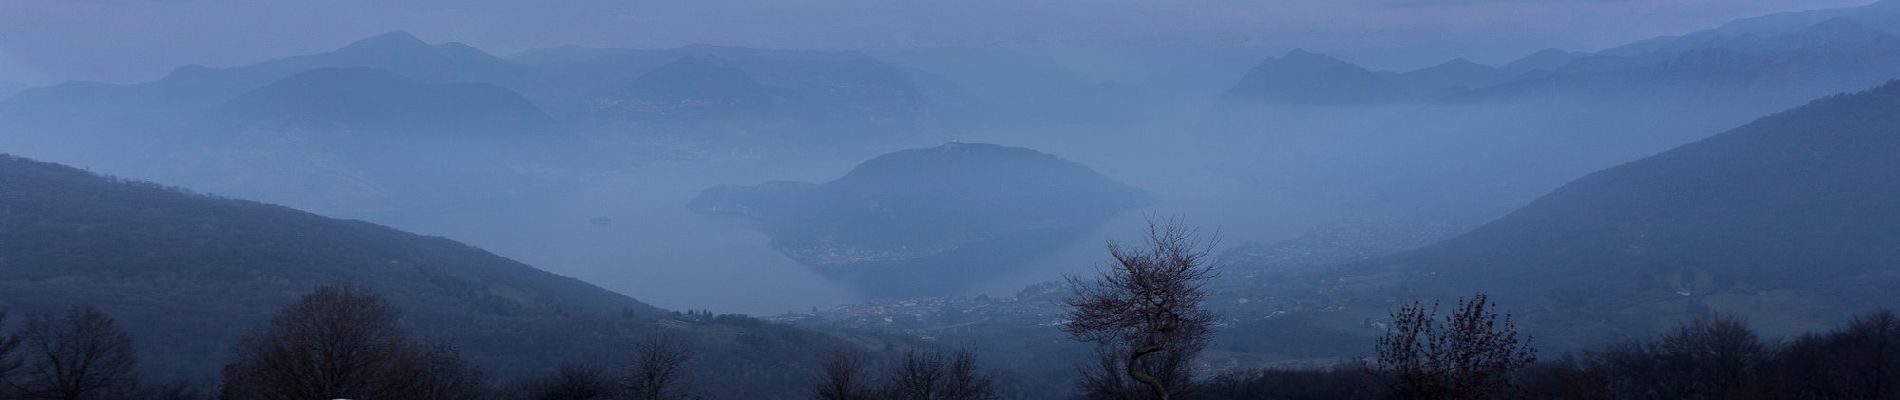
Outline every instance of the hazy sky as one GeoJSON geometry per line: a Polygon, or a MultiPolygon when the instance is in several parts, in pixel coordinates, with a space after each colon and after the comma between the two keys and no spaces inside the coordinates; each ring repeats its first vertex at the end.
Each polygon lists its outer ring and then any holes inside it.
{"type": "Polygon", "coordinates": [[[1708,28],[1732,19],[1780,11],[1860,5],[1868,0],[899,0],[0,0],[0,78],[36,82],[70,79],[117,81],[149,80],[180,64],[231,65],[331,49],[361,37],[392,30],[408,30],[431,42],[462,41],[501,55],[526,48],[571,44],[632,47],[666,47],[694,43],[760,47],[839,48],[960,45],[973,46],[1187,46],[1260,49],[1263,55],[1295,47],[1309,48],[1381,68],[1413,68],[1460,56],[1496,63],[1545,47],[1592,50],[1644,38],[1708,28]]]}

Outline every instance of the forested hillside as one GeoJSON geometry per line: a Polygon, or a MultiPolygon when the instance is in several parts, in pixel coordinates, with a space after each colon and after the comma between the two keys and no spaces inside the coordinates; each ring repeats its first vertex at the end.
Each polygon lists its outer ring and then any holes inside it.
{"type": "Polygon", "coordinates": [[[680,316],[571,278],[555,275],[448,239],[410,234],[365,222],[331,219],[279,206],[193,194],[151,183],[114,179],[63,166],[8,156],[0,159],[0,308],[25,311],[52,311],[79,304],[93,304],[114,316],[137,341],[142,368],[151,380],[183,379],[211,383],[240,336],[315,286],[346,282],[380,293],[403,312],[401,323],[423,340],[457,346],[464,355],[503,380],[548,372],[565,363],[617,364],[625,360],[635,339],[668,331],[692,343],[705,367],[694,375],[748,377],[744,383],[710,388],[718,394],[752,398],[796,398],[822,354],[811,350],[842,345],[832,337],[740,317],[680,316]]]}

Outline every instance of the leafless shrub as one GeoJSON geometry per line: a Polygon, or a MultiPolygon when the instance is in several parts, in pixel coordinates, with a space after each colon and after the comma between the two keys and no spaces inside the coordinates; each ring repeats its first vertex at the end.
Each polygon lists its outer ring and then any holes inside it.
{"type": "Polygon", "coordinates": [[[1472,399],[1496,397],[1510,389],[1513,372],[1535,362],[1535,350],[1518,338],[1515,325],[1509,315],[1500,315],[1485,294],[1480,294],[1467,301],[1460,300],[1459,309],[1439,321],[1435,304],[1429,309],[1417,302],[1404,305],[1392,314],[1393,323],[1377,342],[1380,370],[1396,378],[1393,396],[1410,399],[1472,399]]]}

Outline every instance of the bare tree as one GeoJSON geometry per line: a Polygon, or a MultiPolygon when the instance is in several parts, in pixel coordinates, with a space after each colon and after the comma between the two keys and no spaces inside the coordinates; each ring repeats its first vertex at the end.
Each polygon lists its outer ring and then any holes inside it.
{"type": "Polygon", "coordinates": [[[1873,399],[1900,399],[1900,315],[1884,308],[1853,318],[1839,335],[1843,347],[1854,350],[1837,352],[1834,363],[1844,376],[1842,388],[1854,398],[1873,399]]]}
{"type": "Polygon", "coordinates": [[[413,396],[415,383],[427,380],[429,359],[396,324],[397,310],[372,292],[350,285],[321,286],[285,309],[269,323],[243,338],[237,348],[236,360],[224,368],[222,398],[228,400],[251,399],[284,400],[353,398],[389,399],[413,396]]]}
{"type": "Polygon", "coordinates": [[[1671,398],[1735,399],[1752,397],[1755,393],[1752,387],[1756,382],[1768,351],[1758,337],[1741,318],[1723,314],[1716,314],[1709,317],[1695,319],[1664,335],[1652,345],[1651,354],[1655,355],[1660,363],[1658,378],[1661,385],[1656,392],[1666,394],[1671,398]]]}
{"type": "Polygon", "coordinates": [[[993,375],[980,369],[974,352],[964,348],[952,354],[950,360],[948,369],[943,380],[942,399],[949,400],[994,400],[1000,398],[995,387],[993,375]]]}
{"type": "Polygon", "coordinates": [[[669,400],[692,399],[698,397],[689,393],[686,368],[691,358],[691,353],[679,339],[663,332],[656,332],[635,346],[633,369],[625,381],[625,387],[634,400],[669,400]]]}
{"type": "Polygon", "coordinates": [[[992,376],[981,370],[975,355],[971,350],[963,349],[948,355],[938,351],[911,350],[895,365],[881,399],[914,400],[993,400],[998,398],[992,376]]]}
{"type": "Polygon", "coordinates": [[[27,398],[65,400],[92,399],[107,393],[129,393],[137,388],[136,362],[133,339],[116,327],[113,319],[98,309],[88,306],[71,308],[62,315],[40,314],[28,318],[16,338],[23,354],[20,363],[23,374],[8,384],[27,398]]]}
{"type": "Polygon", "coordinates": [[[512,389],[500,398],[530,400],[607,400],[615,398],[615,385],[602,370],[596,367],[573,364],[563,366],[553,374],[531,380],[512,389]]]}
{"type": "Polygon", "coordinates": [[[160,385],[142,388],[140,395],[134,398],[145,400],[202,400],[208,398],[199,387],[188,381],[180,380],[160,385]]]}
{"type": "Polygon", "coordinates": [[[871,378],[866,376],[867,362],[862,354],[846,349],[841,349],[833,352],[828,356],[823,366],[823,373],[818,384],[814,387],[812,398],[816,400],[870,400],[877,399],[876,391],[871,385],[871,378]]]}
{"type": "MultiPolygon", "coordinates": [[[[1126,355],[1128,351],[1125,346],[1104,346],[1096,350],[1096,363],[1076,366],[1080,378],[1077,383],[1083,399],[1096,400],[1133,400],[1153,397],[1148,385],[1131,379],[1127,371],[1126,355]]],[[[1148,373],[1168,388],[1170,397],[1185,397],[1198,386],[1194,382],[1192,362],[1203,345],[1199,343],[1182,343],[1171,349],[1162,351],[1141,360],[1137,368],[1148,373]]]]}
{"type": "Polygon", "coordinates": [[[1118,351],[1111,351],[1105,346],[1097,350],[1095,365],[1077,365],[1078,385],[1081,392],[1079,399],[1088,400],[1132,400],[1138,398],[1137,394],[1146,392],[1145,388],[1135,388],[1141,384],[1130,381],[1124,371],[1124,356],[1118,351]]]}
{"type": "Polygon", "coordinates": [[[1511,316],[1498,314],[1486,295],[1480,294],[1467,301],[1461,300],[1457,311],[1439,322],[1436,303],[1429,309],[1415,301],[1392,313],[1393,324],[1377,342],[1380,369],[1396,378],[1394,394],[1407,399],[1468,399],[1493,397],[1509,389],[1513,372],[1535,362],[1535,350],[1519,339],[1511,316]]]}
{"type": "Polygon", "coordinates": [[[419,400],[478,400],[489,396],[489,388],[485,372],[466,362],[455,347],[447,345],[432,345],[426,352],[426,369],[424,377],[413,385],[414,394],[410,397],[419,400]]]}
{"type": "Polygon", "coordinates": [[[946,362],[941,353],[913,350],[909,350],[896,365],[889,377],[883,398],[895,400],[936,400],[941,398],[941,390],[946,372],[946,362]]]}
{"type": "Polygon", "coordinates": [[[1112,242],[1108,245],[1114,263],[1094,280],[1086,282],[1071,276],[1070,281],[1076,293],[1066,301],[1070,321],[1062,328],[1076,338],[1110,348],[1127,349],[1121,369],[1132,379],[1147,387],[1152,397],[1165,400],[1173,397],[1168,383],[1155,375],[1154,363],[1144,363],[1145,357],[1162,352],[1174,353],[1174,360],[1188,360],[1201,349],[1216,317],[1201,306],[1206,296],[1201,285],[1215,275],[1206,258],[1215,240],[1201,242],[1196,232],[1183,226],[1180,221],[1150,219],[1145,246],[1131,249],[1112,242]]]}

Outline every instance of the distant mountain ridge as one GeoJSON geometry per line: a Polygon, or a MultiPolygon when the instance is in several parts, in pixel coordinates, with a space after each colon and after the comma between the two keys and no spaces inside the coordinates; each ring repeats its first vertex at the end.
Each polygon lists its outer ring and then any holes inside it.
{"type": "Polygon", "coordinates": [[[1677,36],[1666,36],[1636,42],[1604,50],[1599,53],[1607,55],[1631,57],[1679,52],[1726,42],[1743,42],[1793,34],[1817,25],[1836,20],[1850,21],[1884,31],[1900,31],[1900,1],[1882,0],[1875,3],[1863,6],[1778,13],[1732,21],[1716,28],[1677,36]]]}
{"type": "Polygon", "coordinates": [[[1225,100],[1232,102],[1288,105],[1333,106],[1377,105],[1434,100],[1471,90],[1497,85],[1534,72],[1559,70],[1588,54],[1552,49],[1539,51],[1502,66],[1480,64],[1460,57],[1434,66],[1404,72],[1374,71],[1334,57],[1296,48],[1280,57],[1268,58],[1252,69],[1224,95],[1225,100]]]}
{"type": "Polygon", "coordinates": [[[1835,17],[1770,36],[1753,34],[1725,35],[1709,31],[1671,40],[1669,46],[1644,50],[1614,49],[1580,59],[1550,75],[1524,79],[1473,93],[1470,98],[1507,98],[1516,94],[1567,91],[1592,95],[1623,92],[1652,92],[1688,89],[1711,96],[1732,96],[1810,98],[1830,93],[1863,89],[1900,76],[1900,58],[1893,54],[1900,46],[1900,34],[1859,18],[1835,17]]]}
{"type": "Polygon", "coordinates": [[[663,50],[609,49],[571,47],[531,50],[512,57],[535,68],[538,81],[527,94],[562,119],[572,122],[601,141],[720,148],[739,148],[754,151],[807,151],[824,148],[814,143],[893,143],[934,135],[957,124],[954,116],[972,116],[965,111],[971,101],[956,85],[923,71],[898,66],[857,51],[766,50],[697,45],[663,50]]]}
{"type": "Polygon", "coordinates": [[[1269,58],[1248,72],[1224,97],[1232,101],[1331,106],[1391,103],[1411,99],[1414,95],[1404,84],[1398,74],[1389,72],[1376,72],[1326,55],[1295,49],[1278,58],[1269,58]]]}
{"type": "Polygon", "coordinates": [[[1231,101],[1292,105],[1334,106],[1429,102],[1448,98],[1456,102],[1483,101],[1519,101],[1554,96],[1589,99],[1606,96],[1651,97],[1661,95],[1713,98],[1784,99],[1769,110],[1799,104],[1790,102],[1838,92],[1863,89],[1900,76],[1900,59],[1893,55],[1900,47],[1900,1],[1888,0],[1865,6],[1783,13],[1733,21],[1718,28],[1677,36],[1658,37],[1587,54],[1552,49],[1533,53],[1499,68],[1459,60],[1408,72],[1372,71],[1343,61],[1300,50],[1262,62],[1224,96],[1231,101]]]}
{"type": "Polygon", "coordinates": [[[128,175],[138,175],[148,167],[128,161],[160,155],[144,149],[165,145],[178,130],[200,128],[191,125],[210,111],[243,95],[294,76],[322,68],[372,68],[422,83],[482,82],[507,87],[516,83],[523,70],[507,62],[460,43],[426,44],[408,33],[398,31],[360,40],[333,51],[225,68],[184,66],[153,82],[120,85],[90,82],[69,82],[30,89],[0,102],[0,144],[17,153],[128,175]],[[102,143],[117,143],[123,146],[98,146],[102,143]]]}
{"type": "Polygon", "coordinates": [[[294,205],[323,212],[367,212],[506,196],[561,184],[593,167],[584,142],[516,93],[487,83],[423,83],[381,69],[360,68],[319,68],[282,79],[218,105],[167,135],[149,135],[163,140],[145,149],[145,158],[134,161],[145,168],[145,177],[174,182],[203,191],[294,205]]]}
{"type": "Polygon", "coordinates": [[[70,82],[28,90],[0,109],[12,112],[27,112],[46,105],[62,105],[61,99],[75,99],[79,96],[91,101],[103,100],[109,104],[125,103],[129,106],[152,107],[160,111],[189,113],[199,111],[275,81],[314,69],[330,67],[364,67],[380,69],[423,82],[483,82],[507,85],[521,74],[520,69],[506,61],[460,43],[428,44],[406,32],[396,31],[356,41],[334,51],[274,60],[239,67],[215,68],[194,65],[180,67],[158,80],[146,83],[121,85],[85,82],[70,82]],[[9,110],[15,107],[36,107],[9,110]]]}
{"type": "Polygon", "coordinates": [[[369,68],[423,84],[486,84],[518,93],[570,133],[593,139],[593,147],[620,152],[625,163],[717,159],[724,154],[747,154],[766,151],[811,151],[829,148],[819,143],[882,141],[887,144],[943,134],[967,102],[955,85],[920,71],[896,66],[857,52],[767,50],[703,46],[658,50],[563,48],[533,50],[507,60],[457,42],[431,44],[399,31],[358,40],[335,50],[232,67],[183,66],[155,81],[131,84],[71,82],[29,89],[0,101],[0,145],[18,153],[123,174],[139,174],[147,168],[124,161],[148,156],[147,152],[123,152],[163,143],[176,130],[203,129],[195,124],[241,96],[307,72],[329,68],[369,68]],[[706,107],[727,100],[680,97],[708,87],[688,87],[664,74],[641,78],[672,62],[686,68],[699,61],[739,71],[771,98],[772,107],[706,107]],[[125,143],[115,150],[92,143],[125,143]],[[693,149],[689,151],[657,152],[654,148],[693,149]],[[672,94],[655,92],[673,84],[672,94]]]}
{"type": "Polygon", "coordinates": [[[380,129],[403,130],[412,135],[455,134],[454,140],[485,140],[475,134],[494,132],[556,136],[563,134],[558,124],[532,104],[512,91],[488,83],[423,83],[386,70],[358,67],[346,68],[324,67],[290,76],[225,102],[208,113],[210,118],[225,119],[232,123],[287,123],[309,128],[325,126],[346,126],[352,129],[380,129]]]}

